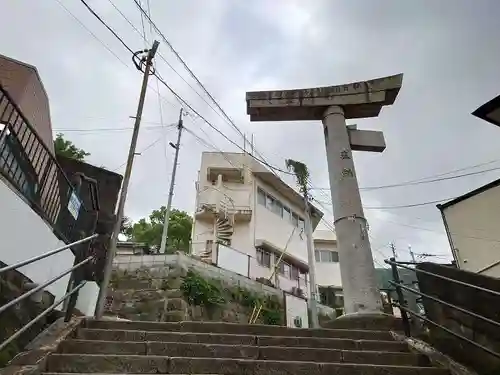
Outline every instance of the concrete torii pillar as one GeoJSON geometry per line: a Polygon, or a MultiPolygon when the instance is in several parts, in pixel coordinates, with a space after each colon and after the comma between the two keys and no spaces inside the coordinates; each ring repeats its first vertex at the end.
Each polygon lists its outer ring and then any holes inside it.
{"type": "Polygon", "coordinates": [[[381,313],[382,307],[369,240],[367,224],[363,210],[351,151],[363,151],[382,152],[385,148],[383,133],[379,131],[356,130],[356,126],[346,126],[345,119],[377,117],[383,105],[393,104],[402,84],[403,74],[337,86],[295,90],[246,92],[247,110],[251,121],[300,121],[321,120],[323,123],[334,215],[334,222],[339,249],[339,257],[346,315],[381,313]]]}

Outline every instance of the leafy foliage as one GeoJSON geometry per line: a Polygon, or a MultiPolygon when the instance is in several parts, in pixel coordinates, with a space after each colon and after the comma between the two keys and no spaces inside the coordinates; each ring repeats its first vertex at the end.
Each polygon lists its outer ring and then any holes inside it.
{"type": "MultiPolygon", "coordinates": [[[[137,223],[132,223],[129,218],[124,218],[122,223],[121,233],[125,235],[127,239],[143,243],[155,251],[158,251],[160,247],[166,207],[162,206],[159,210],[152,211],[148,218],[141,218],[137,223]]],[[[166,252],[181,251],[188,251],[191,239],[192,223],[192,218],[186,212],[174,209],[170,213],[168,228],[168,235],[166,252]]]]}
{"type": "Polygon", "coordinates": [[[65,139],[63,133],[58,133],[54,142],[54,147],[56,155],[64,156],[65,157],[74,159],[80,161],[84,161],[86,156],[91,155],[84,150],[78,148],[70,141],[65,139]]]}
{"type": "Polygon", "coordinates": [[[279,325],[283,324],[283,308],[279,299],[275,296],[260,295],[242,287],[224,288],[220,280],[205,278],[195,272],[190,270],[184,279],[181,288],[184,296],[190,304],[198,306],[204,306],[210,308],[219,307],[227,302],[233,302],[237,303],[251,311],[256,306],[262,305],[261,317],[264,324],[273,325],[279,325]]]}
{"type": "Polygon", "coordinates": [[[295,175],[300,192],[302,193],[305,198],[308,194],[308,181],[310,176],[309,171],[307,167],[304,163],[290,159],[286,159],[285,163],[288,170],[293,172],[295,175]]]}
{"type": "Polygon", "coordinates": [[[225,300],[222,294],[220,286],[213,282],[208,281],[196,273],[190,270],[184,279],[181,288],[184,295],[190,304],[198,306],[212,307],[223,304],[225,300]]]}

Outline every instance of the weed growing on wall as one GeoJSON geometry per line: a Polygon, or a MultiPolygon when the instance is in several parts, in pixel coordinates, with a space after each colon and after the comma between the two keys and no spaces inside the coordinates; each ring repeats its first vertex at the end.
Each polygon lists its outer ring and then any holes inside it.
{"type": "Polygon", "coordinates": [[[225,300],[220,287],[217,283],[206,280],[198,274],[190,270],[188,272],[181,285],[181,289],[185,297],[190,304],[198,306],[204,306],[208,308],[224,304],[225,300]]]}
{"type": "Polygon", "coordinates": [[[283,325],[283,309],[282,304],[277,296],[262,295],[241,287],[224,288],[220,280],[215,279],[205,278],[190,269],[184,279],[181,288],[184,296],[190,305],[203,306],[210,308],[221,306],[227,302],[234,302],[250,310],[257,306],[263,305],[261,314],[262,322],[269,325],[283,325]]]}

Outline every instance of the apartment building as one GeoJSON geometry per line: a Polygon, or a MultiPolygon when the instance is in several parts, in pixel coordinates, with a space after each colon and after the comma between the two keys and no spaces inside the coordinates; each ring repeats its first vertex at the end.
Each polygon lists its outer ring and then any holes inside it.
{"type": "MultiPolygon", "coordinates": [[[[255,279],[272,277],[272,281],[275,286],[287,291],[298,290],[306,296],[309,271],[304,223],[305,209],[302,196],[277,176],[267,167],[248,154],[240,153],[203,152],[198,180],[196,184],[197,195],[192,238],[192,254],[200,257],[206,261],[255,279]],[[276,275],[273,274],[274,267],[282,255],[282,261],[276,275]]],[[[314,230],[324,213],[312,205],[312,225],[314,230]]],[[[328,276],[321,276],[323,280],[328,280],[328,276]]]]}

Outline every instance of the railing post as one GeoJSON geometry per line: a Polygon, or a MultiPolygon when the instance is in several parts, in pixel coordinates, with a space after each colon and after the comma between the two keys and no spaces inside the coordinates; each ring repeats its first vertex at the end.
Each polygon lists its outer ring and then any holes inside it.
{"type": "MultiPolygon", "coordinates": [[[[397,267],[396,260],[394,257],[390,258],[392,271],[392,275],[394,280],[396,293],[397,295],[399,305],[406,308],[406,302],[403,293],[402,289],[400,286],[401,281],[399,275],[398,269],[397,267]]],[[[404,331],[406,336],[411,337],[410,324],[409,319],[406,310],[400,307],[400,311],[403,324],[404,331]]]]}

